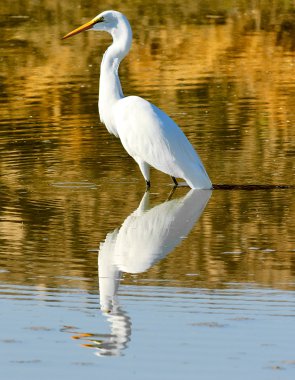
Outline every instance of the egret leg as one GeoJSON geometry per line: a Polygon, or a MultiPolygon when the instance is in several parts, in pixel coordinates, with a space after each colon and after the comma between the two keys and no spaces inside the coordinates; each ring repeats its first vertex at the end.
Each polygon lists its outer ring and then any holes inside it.
{"type": "Polygon", "coordinates": [[[150,165],[144,161],[141,160],[135,157],[134,158],[138,164],[141,171],[145,179],[146,183],[147,190],[148,189],[149,189],[151,185],[150,182],[150,165]]]}
{"type": "Polygon", "coordinates": [[[178,187],[178,183],[175,177],[173,176],[171,176],[172,179],[176,187],[177,185],[178,187]]]}
{"type": "Polygon", "coordinates": [[[177,187],[178,186],[174,186],[170,192],[167,199],[166,200],[166,201],[170,201],[171,200],[174,193],[177,187]]]}

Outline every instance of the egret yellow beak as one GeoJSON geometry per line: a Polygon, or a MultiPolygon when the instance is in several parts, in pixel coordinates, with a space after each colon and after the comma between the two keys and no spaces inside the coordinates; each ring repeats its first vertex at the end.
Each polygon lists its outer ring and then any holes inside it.
{"type": "Polygon", "coordinates": [[[75,29],[64,36],[63,35],[62,39],[65,39],[77,34],[83,31],[90,29],[90,28],[98,21],[94,19],[90,21],[75,29]]]}

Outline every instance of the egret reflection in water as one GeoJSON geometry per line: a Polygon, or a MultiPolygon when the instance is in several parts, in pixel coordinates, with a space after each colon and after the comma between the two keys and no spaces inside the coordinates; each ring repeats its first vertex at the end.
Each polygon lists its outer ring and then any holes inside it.
{"type": "Polygon", "coordinates": [[[149,208],[149,192],[145,193],[137,209],[127,217],[121,227],[107,234],[105,241],[100,244],[98,260],[100,303],[102,311],[104,312],[111,327],[111,334],[108,340],[98,345],[97,355],[119,355],[127,345],[131,334],[131,319],[120,307],[117,296],[120,280],[123,273],[140,273],[148,270],[157,262],[165,257],[185,238],[201,215],[211,195],[211,190],[192,190],[183,197],[163,202],[153,208],[149,208]]]}

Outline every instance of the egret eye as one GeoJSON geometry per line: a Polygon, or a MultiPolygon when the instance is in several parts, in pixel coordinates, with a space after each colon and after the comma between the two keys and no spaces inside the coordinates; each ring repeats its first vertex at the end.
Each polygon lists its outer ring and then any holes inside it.
{"type": "Polygon", "coordinates": [[[106,21],[105,20],[103,16],[102,16],[98,19],[97,19],[95,23],[98,23],[106,21]]]}

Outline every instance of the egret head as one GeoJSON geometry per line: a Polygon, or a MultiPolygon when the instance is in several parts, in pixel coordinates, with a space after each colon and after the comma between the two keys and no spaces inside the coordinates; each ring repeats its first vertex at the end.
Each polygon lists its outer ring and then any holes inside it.
{"type": "Polygon", "coordinates": [[[130,27],[128,22],[125,16],[121,13],[113,10],[108,10],[110,11],[105,11],[101,13],[88,22],[77,28],[65,35],[62,39],[66,39],[83,31],[88,30],[105,31],[113,35],[119,29],[122,24],[128,25],[130,29],[130,27]]]}

